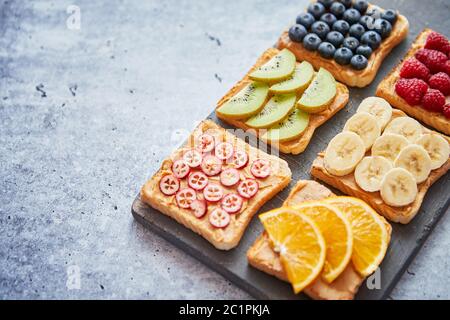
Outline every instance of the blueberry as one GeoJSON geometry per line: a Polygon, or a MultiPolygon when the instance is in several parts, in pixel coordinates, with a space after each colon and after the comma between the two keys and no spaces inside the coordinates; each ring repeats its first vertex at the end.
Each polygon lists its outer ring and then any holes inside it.
{"type": "Polygon", "coordinates": [[[317,35],[313,33],[308,33],[303,39],[303,45],[305,48],[306,49],[310,51],[316,51],[319,46],[321,42],[321,40],[317,35]]]}
{"type": "Polygon", "coordinates": [[[343,4],[346,8],[350,8],[352,5],[352,0],[338,0],[339,2],[343,4]]]}
{"type": "Polygon", "coordinates": [[[381,18],[382,18],[390,22],[392,26],[393,25],[394,25],[397,20],[397,13],[396,11],[392,9],[389,9],[387,10],[381,14],[381,18]]]}
{"type": "Polygon", "coordinates": [[[339,20],[335,22],[332,27],[332,30],[337,31],[344,35],[345,36],[348,32],[350,28],[350,27],[349,23],[343,20],[339,20]]]}
{"type": "Polygon", "coordinates": [[[340,32],[336,31],[332,31],[328,33],[326,37],[326,41],[327,41],[337,48],[338,47],[341,45],[344,39],[344,37],[340,32]]]}
{"type": "Polygon", "coordinates": [[[328,42],[323,42],[319,45],[318,50],[319,54],[324,58],[330,59],[333,58],[336,49],[334,45],[328,42]]]}
{"type": "Polygon", "coordinates": [[[359,23],[363,26],[368,30],[372,30],[374,28],[374,24],[375,20],[372,16],[365,15],[360,18],[359,23]]]}
{"type": "Polygon", "coordinates": [[[338,2],[334,2],[329,9],[330,13],[334,14],[337,18],[341,18],[346,9],[346,8],[343,4],[338,2]]]}
{"type": "Polygon", "coordinates": [[[353,5],[353,8],[357,10],[362,14],[364,14],[366,11],[368,7],[368,2],[364,0],[356,0],[353,5]]]}
{"type": "Polygon", "coordinates": [[[351,59],[350,63],[352,67],[353,68],[357,70],[361,70],[367,67],[368,63],[368,62],[367,58],[362,55],[356,54],[358,55],[353,56],[351,59]]]}
{"type": "Polygon", "coordinates": [[[381,37],[377,32],[373,31],[368,31],[364,33],[361,38],[361,43],[364,44],[368,45],[373,49],[371,50],[376,50],[380,45],[381,41],[381,37]]]}
{"type": "Polygon", "coordinates": [[[325,8],[329,8],[332,4],[335,1],[333,0],[318,0],[318,2],[322,4],[325,8]]]}
{"type": "Polygon", "coordinates": [[[382,39],[387,38],[390,34],[392,30],[392,26],[389,21],[388,21],[384,19],[376,19],[374,25],[374,30],[378,33],[379,33],[382,39]]]}
{"type": "Polygon", "coordinates": [[[358,39],[364,34],[366,30],[365,29],[361,24],[357,23],[351,26],[349,30],[349,35],[358,39]]]}
{"type": "Polygon", "coordinates": [[[330,30],[329,25],[322,21],[316,21],[311,27],[311,32],[315,33],[316,34],[322,39],[324,39],[330,30]]]}
{"type": "Polygon", "coordinates": [[[356,54],[365,56],[368,60],[369,59],[372,53],[372,50],[370,46],[366,45],[359,45],[356,50],[356,54]]]}
{"type": "Polygon", "coordinates": [[[320,17],[320,21],[322,21],[328,24],[330,28],[331,28],[333,24],[337,21],[337,19],[333,14],[329,13],[326,13],[320,17]]]}
{"type": "Polygon", "coordinates": [[[353,54],[351,50],[345,47],[344,47],[337,49],[334,55],[334,58],[337,63],[341,65],[344,65],[349,64],[352,58],[353,54]]]}
{"type": "Polygon", "coordinates": [[[342,44],[342,46],[351,50],[351,51],[355,51],[358,46],[359,46],[359,40],[353,37],[348,37],[346,38],[345,38],[342,44]]]}
{"type": "Polygon", "coordinates": [[[307,12],[312,14],[313,15],[315,19],[319,19],[325,12],[325,7],[320,3],[311,3],[308,7],[307,12]]]}
{"type": "Polygon", "coordinates": [[[297,42],[302,42],[303,39],[307,33],[307,32],[306,28],[302,25],[298,24],[294,24],[289,30],[289,37],[292,41],[297,42]]]}
{"type": "Polygon", "coordinates": [[[298,15],[296,19],[296,23],[299,24],[303,25],[306,29],[309,29],[311,25],[315,22],[315,19],[313,15],[309,13],[302,13],[298,15]]]}
{"type": "Polygon", "coordinates": [[[367,10],[366,15],[370,16],[376,19],[381,17],[381,11],[379,9],[375,8],[371,8],[367,10]]]}
{"type": "Polygon", "coordinates": [[[361,16],[361,14],[355,9],[348,9],[344,12],[343,16],[343,20],[347,21],[347,22],[351,25],[358,22],[361,16]]]}

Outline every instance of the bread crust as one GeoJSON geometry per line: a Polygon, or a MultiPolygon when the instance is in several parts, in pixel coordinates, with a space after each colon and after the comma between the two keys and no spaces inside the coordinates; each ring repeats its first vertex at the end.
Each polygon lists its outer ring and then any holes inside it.
{"type": "MultiPolygon", "coordinates": [[[[406,206],[400,207],[396,207],[388,205],[381,198],[380,192],[368,192],[361,189],[356,183],[353,172],[345,176],[341,177],[334,176],[327,171],[324,166],[324,154],[322,151],[314,161],[311,170],[311,175],[316,178],[323,181],[329,185],[334,187],[346,194],[362,199],[375,209],[379,213],[391,221],[406,224],[412,220],[418,212],[420,208],[427,191],[431,186],[435,182],[441,177],[446,174],[450,167],[450,159],[439,168],[431,171],[429,177],[423,182],[418,185],[418,193],[414,202],[406,206]]],[[[393,118],[407,115],[399,110],[393,109],[393,118]]],[[[424,127],[423,127],[423,133],[434,132],[424,127]]],[[[446,136],[442,135],[446,140],[450,143],[450,138],[446,136]]]]}
{"type": "MultiPolygon", "coordinates": [[[[292,140],[278,143],[275,145],[281,152],[295,155],[304,151],[308,145],[316,128],[317,128],[329,119],[340,110],[345,107],[349,99],[349,92],[347,87],[341,83],[337,82],[337,92],[334,99],[326,110],[320,113],[314,114],[310,114],[310,120],[308,126],[302,134],[302,135],[292,140]]],[[[274,48],[269,48],[260,56],[255,64],[248,72],[243,79],[233,86],[231,90],[227,92],[225,96],[219,100],[216,110],[236,94],[251,81],[248,76],[251,72],[268,61],[280,51],[274,48]]],[[[224,118],[220,114],[216,112],[216,116],[223,121],[243,130],[247,130],[258,137],[261,135],[259,130],[247,126],[244,121],[224,118]]]]}
{"type": "MultiPolygon", "coordinates": [[[[252,147],[240,139],[225,130],[210,120],[204,120],[199,125],[189,137],[186,143],[172,154],[169,158],[164,160],[159,170],[144,185],[141,190],[140,196],[142,201],[164,214],[174,219],[179,223],[190,229],[203,237],[211,243],[218,249],[223,250],[229,250],[237,246],[248,224],[253,216],[259,209],[264,204],[280,191],[288,185],[291,179],[291,172],[286,161],[252,147]],[[244,148],[248,152],[250,161],[256,158],[263,158],[269,160],[273,169],[272,175],[264,180],[257,180],[260,184],[260,189],[256,195],[250,200],[244,200],[244,204],[243,208],[239,213],[231,215],[231,222],[226,228],[222,229],[215,228],[209,223],[208,218],[210,212],[212,211],[213,205],[208,206],[210,209],[206,215],[200,219],[196,218],[188,209],[179,208],[176,204],[174,196],[165,196],[159,189],[159,181],[164,175],[172,173],[171,169],[173,161],[185,150],[191,148],[195,137],[202,133],[210,130],[214,130],[224,137],[225,141],[231,142],[235,145],[239,145],[239,148],[244,148]]],[[[241,171],[246,176],[250,176],[247,167],[241,171]]],[[[180,182],[182,185],[180,189],[186,185],[185,179],[180,182]]],[[[236,189],[234,188],[225,189],[230,191],[236,189]]],[[[215,179],[210,176],[210,180],[215,179]]]]}
{"type": "MultiPolygon", "coordinates": [[[[445,134],[450,136],[450,119],[447,119],[442,113],[425,110],[422,106],[413,106],[409,104],[395,92],[395,84],[400,77],[400,72],[404,61],[414,56],[419,49],[423,48],[428,36],[433,30],[426,28],[420,33],[403,59],[379,84],[376,91],[376,95],[385,99],[393,106],[407,113],[407,114],[445,134]]],[[[450,100],[450,96],[445,97],[448,103],[450,100]]]]}
{"type": "MultiPolygon", "coordinates": [[[[393,48],[406,38],[409,30],[409,23],[406,17],[402,15],[398,15],[398,19],[393,28],[391,35],[387,38],[383,40],[379,48],[373,52],[371,56],[368,60],[368,66],[362,70],[355,70],[349,66],[341,66],[332,59],[323,59],[317,51],[313,52],[305,49],[302,44],[291,41],[288,35],[288,30],[284,31],[278,41],[277,46],[280,49],[287,48],[295,54],[298,60],[307,60],[317,69],[322,67],[331,72],[336,79],[352,87],[364,87],[370,84],[374,79],[383,61],[393,48]]],[[[383,9],[374,5],[370,5],[370,7],[384,11],[383,9]]]]}

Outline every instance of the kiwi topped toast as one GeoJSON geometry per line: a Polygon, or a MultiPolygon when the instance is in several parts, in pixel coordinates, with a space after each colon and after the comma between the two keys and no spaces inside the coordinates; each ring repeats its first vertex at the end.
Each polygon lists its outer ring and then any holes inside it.
{"type": "Polygon", "coordinates": [[[283,153],[298,154],[305,150],[316,128],[324,123],[347,104],[349,97],[349,93],[346,86],[338,82],[324,69],[314,71],[313,67],[306,61],[296,62],[289,50],[279,50],[275,48],[270,48],[264,52],[243,79],[236,84],[218,103],[216,109],[216,114],[218,118],[236,127],[256,134],[259,138],[277,148],[283,153]]]}

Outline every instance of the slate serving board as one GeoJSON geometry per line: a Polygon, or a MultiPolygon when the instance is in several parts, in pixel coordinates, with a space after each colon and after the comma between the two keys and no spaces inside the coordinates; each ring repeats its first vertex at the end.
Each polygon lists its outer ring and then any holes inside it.
{"type": "MultiPolygon", "coordinates": [[[[290,285],[255,269],[248,265],[246,257],[247,250],[262,231],[262,226],[256,216],[253,219],[237,247],[229,251],[221,251],[214,248],[210,243],[178,223],[141,202],[138,195],[132,205],[132,213],[136,220],[205,264],[257,298],[262,299],[303,299],[307,298],[304,294],[294,295],[290,285]]],[[[326,123],[317,129],[308,147],[304,153],[295,156],[280,154],[280,157],[288,162],[293,174],[291,184],[262,207],[259,212],[263,212],[280,206],[292,187],[299,179],[311,179],[309,172],[312,163],[318,153],[326,148],[329,140],[342,130],[344,123],[355,111],[361,100],[374,94],[377,85],[386,74],[399,62],[417,35],[423,28],[428,27],[441,32],[449,36],[450,22],[448,18],[449,6],[447,0],[423,1],[417,0],[412,1],[392,0],[388,1],[372,1],[383,8],[396,8],[410,20],[410,33],[407,39],[394,49],[384,62],[372,84],[362,89],[350,88],[350,100],[347,107],[326,123]]],[[[405,271],[441,217],[450,210],[450,173],[447,173],[429,189],[420,211],[413,221],[407,225],[393,224],[392,239],[387,254],[380,268],[381,288],[370,290],[364,282],[355,299],[387,299],[392,289],[405,271]]],[[[233,128],[216,118],[213,111],[209,118],[226,128],[233,128]]]]}

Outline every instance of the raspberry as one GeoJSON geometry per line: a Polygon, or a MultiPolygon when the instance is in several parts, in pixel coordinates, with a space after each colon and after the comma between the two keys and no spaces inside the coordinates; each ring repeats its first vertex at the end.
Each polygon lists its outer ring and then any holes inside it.
{"type": "Polygon", "coordinates": [[[442,71],[446,73],[446,74],[450,76],[450,60],[446,60],[448,61],[446,62],[441,70],[442,71]]]}
{"type": "Polygon", "coordinates": [[[443,113],[446,118],[449,119],[450,119],[450,103],[449,103],[445,105],[443,109],[443,113]]]}
{"type": "Polygon", "coordinates": [[[443,70],[447,61],[447,56],[443,53],[436,50],[426,49],[421,49],[416,52],[415,57],[426,66],[427,66],[432,73],[435,73],[443,70]]]}
{"type": "Polygon", "coordinates": [[[427,67],[422,63],[416,59],[414,58],[410,58],[404,62],[400,72],[400,76],[403,78],[418,78],[427,81],[430,76],[430,73],[427,67]]]}
{"type": "Polygon", "coordinates": [[[447,38],[441,34],[437,32],[433,32],[428,35],[425,45],[425,49],[432,49],[437,50],[446,54],[450,54],[450,44],[447,38]]]}
{"type": "Polygon", "coordinates": [[[428,82],[430,87],[438,90],[445,95],[449,95],[450,93],[450,76],[443,72],[438,72],[440,73],[437,73],[432,76],[431,77],[428,82]]]}
{"type": "Polygon", "coordinates": [[[399,79],[395,85],[395,90],[398,95],[404,99],[411,105],[415,105],[419,104],[422,98],[428,89],[428,85],[422,80],[418,79],[399,79]]]}
{"type": "Polygon", "coordinates": [[[425,109],[430,111],[439,112],[443,111],[443,108],[446,102],[445,96],[438,90],[434,89],[429,89],[422,99],[422,105],[425,109]]]}

